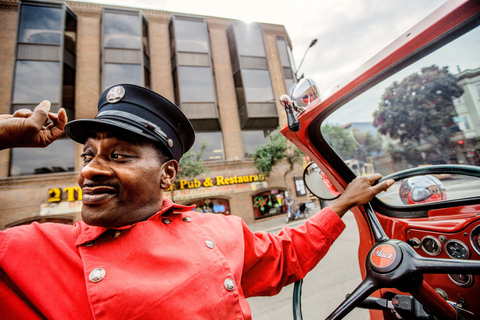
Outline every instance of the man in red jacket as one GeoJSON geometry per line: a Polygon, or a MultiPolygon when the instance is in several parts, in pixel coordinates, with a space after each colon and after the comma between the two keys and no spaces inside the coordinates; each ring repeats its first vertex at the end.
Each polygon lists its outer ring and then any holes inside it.
{"type": "Polygon", "coordinates": [[[33,111],[0,118],[0,144],[1,148],[17,146],[10,136],[30,127],[30,134],[22,136],[20,146],[46,146],[64,131],[74,140],[85,145],[82,156],[83,164],[77,179],[83,194],[82,221],[72,226],[57,224],[34,224],[11,228],[0,232],[0,309],[5,319],[249,319],[251,314],[246,297],[276,294],[286,285],[302,278],[317,264],[345,227],[340,218],[352,207],[364,204],[392,184],[391,180],[372,186],[381,176],[377,174],[355,179],[332,205],[322,210],[296,229],[286,228],[277,236],[262,232],[252,233],[239,217],[198,213],[190,206],[178,205],[163,197],[163,191],[171,186],[177,175],[179,158],[194,144],[194,131],[187,118],[174,104],[152,91],[138,86],[123,84],[108,89],[100,96],[96,119],[73,120],[65,126],[66,116],[61,110],[58,115],[48,114],[48,103],[44,102],[33,111]]]}

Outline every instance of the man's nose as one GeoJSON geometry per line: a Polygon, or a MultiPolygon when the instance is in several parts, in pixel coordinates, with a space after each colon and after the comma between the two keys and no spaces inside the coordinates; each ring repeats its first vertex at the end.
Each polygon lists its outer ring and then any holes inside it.
{"type": "Polygon", "coordinates": [[[83,167],[80,171],[80,175],[86,179],[91,180],[92,180],[97,176],[108,176],[112,173],[110,169],[106,163],[102,159],[95,157],[83,167]]]}

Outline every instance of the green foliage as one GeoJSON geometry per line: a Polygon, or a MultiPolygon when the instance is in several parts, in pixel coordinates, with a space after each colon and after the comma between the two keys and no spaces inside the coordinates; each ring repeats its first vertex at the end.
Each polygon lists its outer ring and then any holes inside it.
{"type": "Polygon", "coordinates": [[[342,159],[350,159],[355,157],[355,153],[357,146],[349,131],[344,129],[337,125],[333,125],[328,123],[323,125],[321,130],[323,135],[330,145],[334,146],[336,151],[337,151],[342,159]]]}
{"type": "Polygon", "coordinates": [[[295,163],[301,163],[302,157],[304,156],[303,152],[292,144],[277,130],[270,134],[270,141],[255,150],[252,156],[255,162],[255,166],[259,172],[268,177],[271,173],[275,165],[284,160],[286,160],[289,165],[289,170],[283,175],[286,175],[293,170],[295,163]]]}
{"type": "Polygon", "coordinates": [[[205,167],[203,161],[202,157],[204,152],[206,148],[206,142],[202,140],[202,144],[199,152],[196,152],[192,149],[185,153],[180,160],[179,165],[179,172],[176,179],[187,178],[193,178],[201,174],[209,171],[209,169],[205,167]]]}
{"type": "Polygon", "coordinates": [[[438,66],[433,65],[421,69],[421,73],[414,73],[404,79],[399,83],[395,82],[387,88],[382,97],[378,109],[373,113],[374,118],[373,125],[377,127],[380,134],[387,135],[394,139],[399,139],[400,143],[405,144],[413,142],[419,144],[430,136],[435,137],[439,142],[435,144],[444,149],[435,151],[440,155],[446,156],[450,137],[459,128],[454,124],[453,119],[456,115],[453,99],[463,94],[463,89],[457,85],[457,79],[448,71],[448,67],[439,68],[438,66]]]}

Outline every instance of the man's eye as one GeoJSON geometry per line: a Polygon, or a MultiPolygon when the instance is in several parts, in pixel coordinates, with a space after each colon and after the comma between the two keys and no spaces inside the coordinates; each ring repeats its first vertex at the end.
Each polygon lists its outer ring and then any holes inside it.
{"type": "Polygon", "coordinates": [[[124,160],[130,157],[128,156],[123,154],[119,154],[115,153],[113,154],[112,154],[111,158],[113,159],[120,160],[124,160]]]}
{"type": "Polygon", "coordinates": [[[93,157],[94,156],[89,155],[91,154],[83,153],[81,156],[81,157],[85,163],[90,161],[93,157]]]}

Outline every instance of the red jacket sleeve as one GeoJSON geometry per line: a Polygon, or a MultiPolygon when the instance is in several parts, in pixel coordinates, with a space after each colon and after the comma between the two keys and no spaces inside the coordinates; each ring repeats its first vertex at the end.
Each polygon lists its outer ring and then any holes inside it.
{"type": "Polygon", "coordinates": [[[346,224],[328,207],[323,209],[300,226],[296,228],[284,227],[277,236],[264,232],[257,232],[253,233],[244,225],[245,258],[242,281],[243,290],[246,297],[255,296],[275,295],[286,285],[303,278],[325,255],[330,247],[344,229],[346,224]]]}

